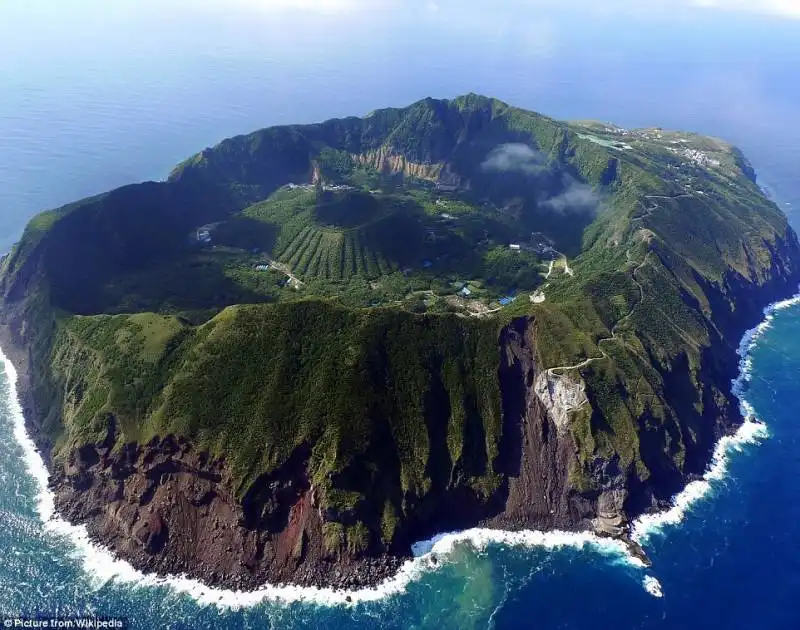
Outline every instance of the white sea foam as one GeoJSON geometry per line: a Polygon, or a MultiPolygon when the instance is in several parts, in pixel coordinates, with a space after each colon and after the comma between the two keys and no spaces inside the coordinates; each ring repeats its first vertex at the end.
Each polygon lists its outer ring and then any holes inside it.
{"type": "Polygon", "coordinates": [[[615,557],[634,566],[643,567],[643,563],[629,554],[628,549],[625,544],[616,539],[602,538],[590,532],[576,532],[523,530],[514,532],[494,529],[475,528],[463,531],[441,534],[429,540],[416,543],[412,548],[414,556],[420,559],[429,559],[433,556],[446,556],[452,552],[456,544],[467,543],[477,550],[482,550],[492,544],[553,550],[569,547],[580,549],[589,549],[601,554],[615,557]]]}
{"type": "MultiPolygon", "coordinates": [[[[267,601],[280,603],[305,602],[323,605],[344,605],[374,601],[402,593],[409,583],[440,566],[460,542],[480,550],[491,544],[542,548],[552,550],[568,547],[595,551],[637,568],[645,567],[641,561],[631,556],[623,543],[614,539],[602,538],[588,532],[531,531],[513,532],[485,529],[472,529],[460,532],[442,534],[413,546],[414,559],[407,561],[396,575],[376,587],[350,591],[310,587],[267,585],[255,591],[245,592],[210,587],[184,576],[160,577],[138,571],[125,561],[115,558],[109,550],[91,541],[85,526],[75,526],[57,517],[54,506],[54,497],[48,486],[48,473],[41,456],[26,430],[23,414],[16,391],[17,374],[12,362],[0,351],[0,355],[11,390],[9,403],[14,425],[14,437],[22,448],[27,469],[38,485],[37,510],[47,532],[70,541],[73,550],[70,554],[78,560],[97,589],[110,581],[135,584],[145,587],[168,587],[174,592],[188,595],[199,604],[230,608],[250,607],[267,601]]],[[[703,480],[692,482],[675,499],[671,509],[659,514],[642,516],[634,525],[634,539],[642,541],[667,525],[680,523],[690,505],[707,494],[713,481],[724,477],[730,452],[766,436],[766,427],[755,419],[749,403],[740,397],[746,421],[735,435],[722,438],[716,447],[711,465],[703,480]]],[[[766,310],[764,322],[744,336],[740,349],[742,359],[740,376],[734,384],[737,396],[749,376],[750,363],[748,353],[759,336],[770,327],[774,311],[800,303],[800,296],[778,303],[766,310]]],[[[655,597],[663,596],[661,585],[655,577],[647,575],[642,579],[645,590],[655,597]]]]}
{"type": "Polygon", "coordinates": [[[633,523],[632,538],[643,545],[652,534],[663,533],[666,526],[679,524],[693,505],[698,501],[708,495],[712,488],[712,482],[725,478],[731,452],[740,451],[744,445],[756,443],[768,436],[766,426],[750,416],[734,435],[724,437],[717,443],[709,467],[701,480],[691,482],[677,495],[673,498],[672,506],[667,510],[653,514],[645,514],[633,523]]]}
{"type": "Polygon", "coordinates": [[[48,473],[41,456],[26,430],[23,414],[16,391],[17,372],[11,362],[0,350],[0,355],[11,390],[10,403],[15,438],[22,448],[27,469],[38,485],[37,510],[48,533],[68,540],[73,548],[70,555],[79,561],[95,587],[99,588],[110,581],[135,584],[146,587],[168,587],[175,592],[188,595],[201,605],[215,605],[222,608],[237,608],[253,606],[268,601],[281,603],[304,602],[326,605],[345,605],[379,600],[403,592],[408,584],[440,566],[458,543],[470,544],[477,549],[483,549],[490,544],[557,549],[567,547],[582,549],[587,548],[639,567],[644,565],[628,554],[625,545],[616,540],[601,538],[589,533],[547,532],[530,531],[512,532],[484,529],[472,529],[461,532],[442,534],[413,546],[414,559],[407,561],[396,575],[376,587],[350,591],[309,587],[267,585],[255,591],[245,592],[208,587],[200,582],[183,576],[160,577],[138,571],[127,562],[115,558],[109,550],[91,541],[85,527],[71,524],[56,516],[53,495],[48,486],[48,473]]]}
{"type": "Polygon", "coordinates": [[[663,598],[663,592],[662,587],[659,581],[654,576],[646,575],[643,580],[643,585],[645,590],[654,597],[659,598],[663,598]]]}
{"type": "Polygon", "coordinates": [[[745,420],[735,434],[721,438],[715,447],[711,461],[702,479],[689,483],[682,492],[674,497],[670,509],[654,514],[644,514],[633,524],[632,535],[637,542],[644,544],[650,535],[663,533],[665,527],[677,525],[681,522],[692,505],[709,494],[713,487],[713,483],[724,479],[727,472],[730,454],[734,452],[741,452],[745,445],[757,443],[769,436],[768,428],[764,423],[757,419],[755,411],[750,402],[745,399],[746,387],[751,378],[752,360],[750,353],[761,336],[771,328],[776,312],[800,304],[800,293],[789,299],[774,303],[764,309],[764,319],[759,325],[746,332],[741,341],[738,351],[740,357],[739,374],[732,382],[732,390],[739,400],[741,413],[745,420]]]}

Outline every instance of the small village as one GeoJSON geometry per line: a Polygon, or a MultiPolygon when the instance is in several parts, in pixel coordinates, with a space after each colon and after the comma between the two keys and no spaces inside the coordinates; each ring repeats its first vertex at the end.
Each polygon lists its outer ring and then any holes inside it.
{"type": "MultiPolygon", "coordinates": [[[[554,273],[572,276],[573,272],[565,256],[555,249],[553,241],[542,232],[532,232],[527,238],[507,243],[507,251],[534,254],[539,260],[539,274],[544,284],[533,291],[519,292],[515,290],[499,295],[481,279],[451,279],[449,283],[435,290],[411,291],[402,299],[381,299],[369,301],[370,307],[418,303],[424,305],[425,310],[445,309],[464,317],[486,318],[498,313],[522,299],[527,303],[540,304],[546,301],[545,292],[554,273]]],[[[247,251],[216,243],[214,239],[214,232],[222,223],[218,222],[199,226],[193,235],[193,241],[204,250],[242,258],[241,266],[254,274],[275,274],[274,286],[278,289],[290,290],[294,293],[306,289],[306,284],[287,263],[275,259],[256,248],[247,251]]],[[[460,216],[451,211],[435,214],[442,227],[431,226],[426,229],[425,241],[432,246],[446,238],[449,228],[458,223],[460,216]]],[[[420,261],[418,270],[409,265],[399,270],[402,275],[410,280],[420,271],[430,273],[447,259],[447,253],[420,261]]],[[[353,190],[352,185],[324,184],[319,180],[316,184],[289,184],[284,187],[288,190],[313,190],[317,188],[333,191],[353,190]]],[[[383,291],[384,278],[378,278],[369,282],[369,289],[380,295],[383,291]]],[[[451,207],[452,200],[439,198],[433,203],[438,209],[445,210],[451,207]]]]}

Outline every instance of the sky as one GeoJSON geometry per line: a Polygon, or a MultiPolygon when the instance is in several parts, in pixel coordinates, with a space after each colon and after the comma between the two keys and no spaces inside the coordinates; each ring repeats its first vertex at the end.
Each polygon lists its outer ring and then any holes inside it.
{"type": "MultiPolygon", "coordinates": [[[[592,0],[574,0],[567,2],[560,0],[512,0],[506,4],[515,4],[526,9],[549,8],[556,6],[572,5],[585,11],[605,13],[616,12],[637,13],[675,11],[698,9],[749,12],[795,19],[800,19],[800,3],[796,0],[607,0],[603,2],[596,2],[592,0]]],[[[229,0],[229,4],[270,12],[303,11],[311,11],[327,14],[370,11],[380,10],[381,5],[401,5],[400,0],[229,0]]],[[[453,7],[453,3],[446,0],[418,0],[414,2],[401,3],[407,6],[420,5],[429,12],[436,12],[453,7]]],[[[211,5],[217,4],[216,0],[199,0],[202,4],[211,5]]],[[[458,3],[462,8],[470,2],[462,2],[458,3]]],[[[485,3],[475,3],[485,9],[485,3]]]]}

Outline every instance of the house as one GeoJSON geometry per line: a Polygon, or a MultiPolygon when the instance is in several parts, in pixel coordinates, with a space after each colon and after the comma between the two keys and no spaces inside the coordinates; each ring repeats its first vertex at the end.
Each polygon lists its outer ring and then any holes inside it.
{"type": "Polygon", "coordinates": [[[519,244],[510,244],[509,247],[512,250],[516,251],[520,251],[521,249],[521,245],[519,244]]]}
{"type": "Polygon", "coordinates": [[[442,173],[436,183],[436,190],[444,192],[453,192],[459,190],[460,181],[460,177],[453,173],[442,173]]]}
{"type": "Polygon", "coordinates": [[[505,306],[506,306],[512,303],[516,300],[516,296],[507,296],[498,300],[500,305],[505,306]]]}
{"type": "Polygon", "coordinates": [[[255,269],[259,271],[267,271],[270,269],[270,265],[266,264],[260,264],[256,265],[255,269]]]}
{"type": "Polygon", "coordinates": [[[459,291],[459,295],[463,297],[468,297],[470,296],[472,292],[469,288],[465,287],[464,287],[459,291]]]}
{"type": "Polygon", "coordinates": [[[206,229],[199,229],[197,232],[197,241],[203,243],[211,243],[211,235],[210,230],[206,229]]]}

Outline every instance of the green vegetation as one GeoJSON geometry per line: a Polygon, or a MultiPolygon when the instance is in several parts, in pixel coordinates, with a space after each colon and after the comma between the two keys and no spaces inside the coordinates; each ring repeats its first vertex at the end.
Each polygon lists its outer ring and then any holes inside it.
{"type": "Polygon", "coordinates": [[[1,267],[4,302],[25,309],[36,387],[34,394],[59,457],[81,443],[102,440],[113,423],[117,445],[177,433],[228,462],[241,496],[303,445],[312,448],[308,474],[329,514],[324,530],[326,548],[360,553],[377,539],[390,546],[422,505],[457,487],[485,500],[503,486],[498,458],[503,432],[498,338],[513,318],[528,317],[538,367],[585,383],[590,404],[575,412],[570,429],[576,448],[569,479],[577,493],[595,490],[594,461],[615,459],[626,473],[663,482],[696,470],[715,433],[713,417],[735,413],[726,390],[730,367],[712,348],[732,345],[742,310],[759,306],[738,296],[744,286],[762,287],[780,274],[795,274],[797,242],[780,211],[761,194],[741,153],[717,140],[645,130],[625,132],[593,123],[568,125],[473,94],[449,102],[427,99],[409,107],[308,126],[277,127],[224,141],[179,165],[167,182],[128,187],[38,216],[1,267]],[[520,144],[532,162],[488,168],[490,154],[520,144]]]}
{"type": "MultiPolygon", "coordinates": [[[[302,443],[314,444],[310,475],[324,502],[349,510],[367,492],[379,493],[389,515],[403,513],[402,495],[424,494],[432,489],[424,464],[432,452],[451,452],[452,458],[444,474],[463,469],[476,487],[496,487],[497,479],[487,462],[496,456],[501,429],[499,384],[494,376],[498,354],[496,321],[475,326],[451,316],[419,316],[397,310],[349,310],[314,301],[283,305],[230,307],[201,327],[191,327],[170,316],[151,315],[70,317],[63,324],[53,350],[53,376],[64,384],[63,420],[66,431],[58,450],[65,452],[76,445],[104,439],[110,413],[117,419],[118,445],[131,441],[146,442],[156,435],[178,434],[189,437],[200,447],[228,460],[241,494],[261,475],[275,470],[302,443]],[[476,435],[485,435],[482,445],[471,443],[476,435]],[[339,487],[332,486],[332,476],[341,478],[339,487]]],[[[380,530],[381,512],[370,525],[380,530]]]]}

